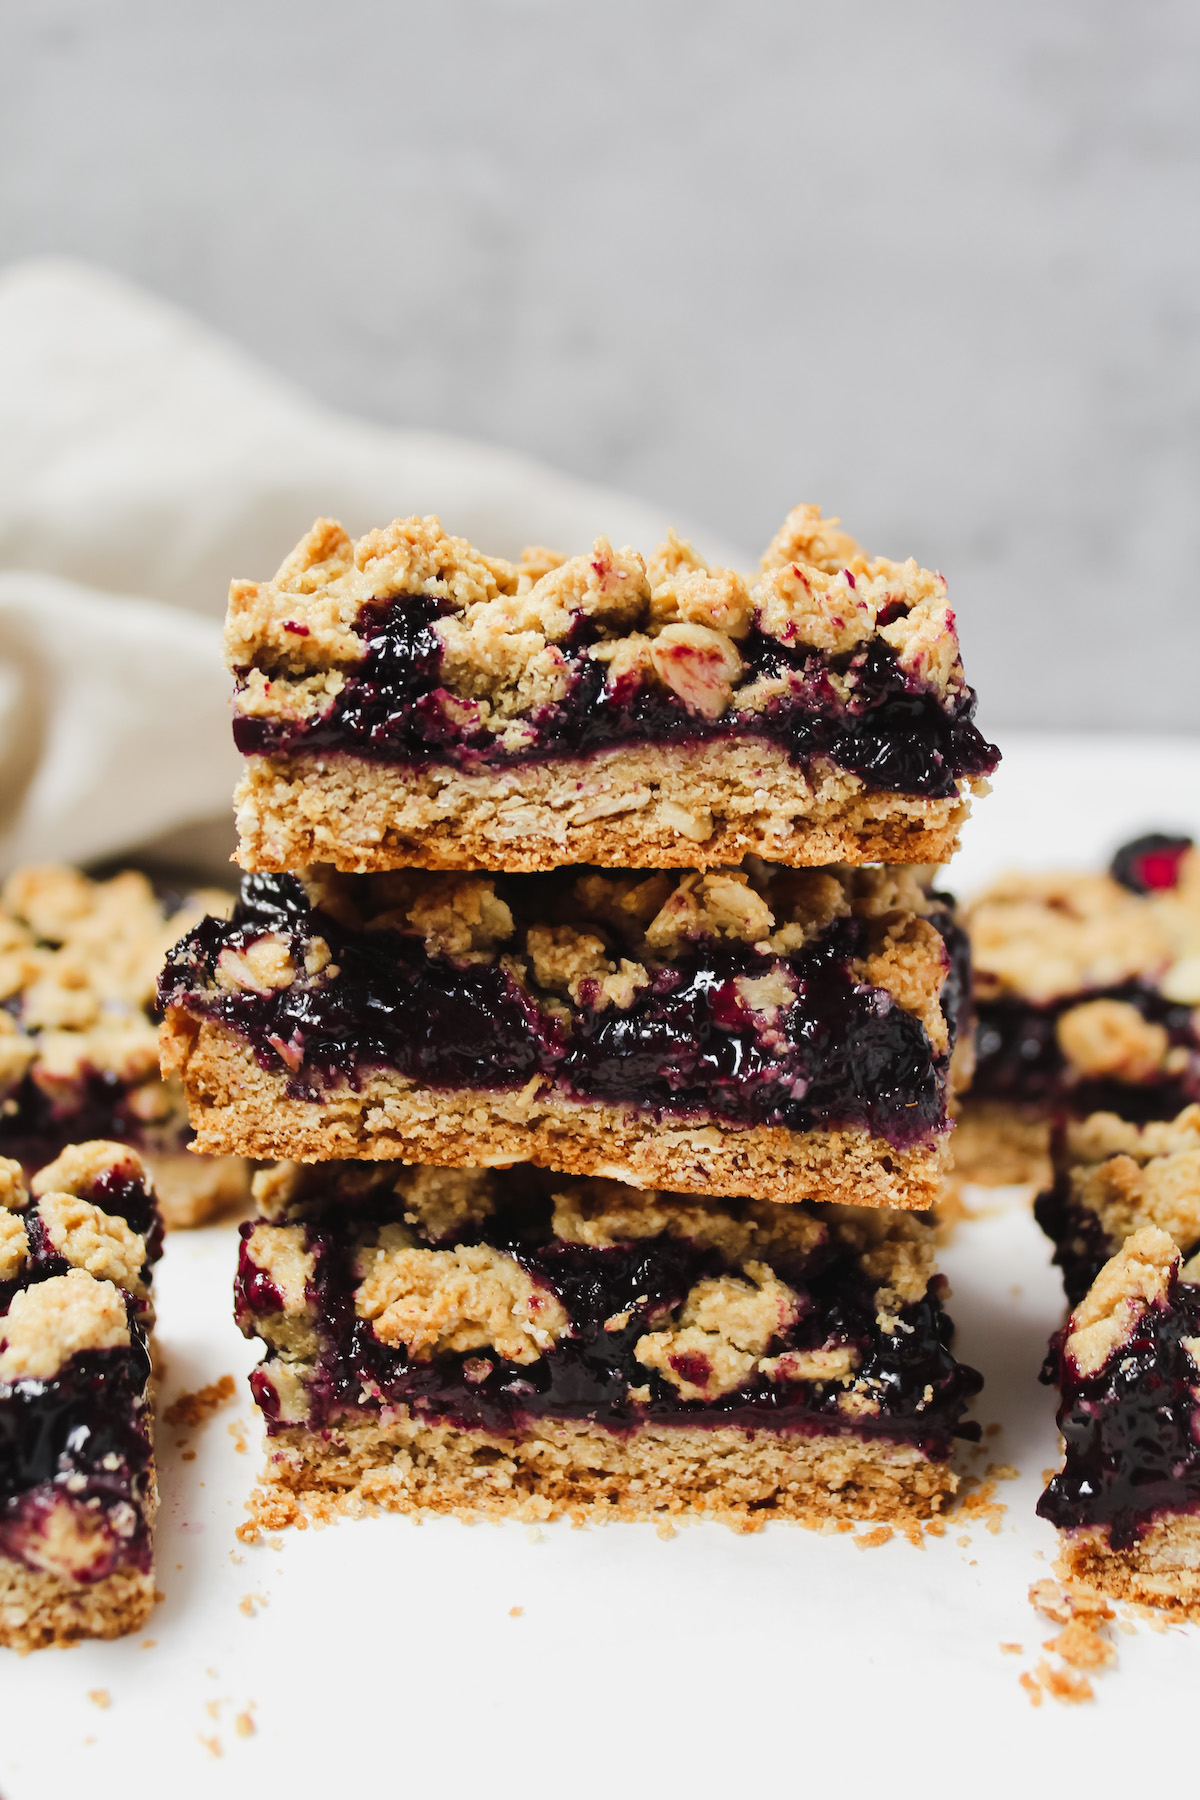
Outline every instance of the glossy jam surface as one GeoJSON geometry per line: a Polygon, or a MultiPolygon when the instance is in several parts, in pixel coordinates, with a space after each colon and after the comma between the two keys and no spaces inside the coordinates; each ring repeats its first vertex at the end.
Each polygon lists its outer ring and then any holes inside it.
{"type": "Polygon", "coordinates": [[[1124,844],[1115,854],[1110,869],[1113,879],[1134,893],[1145,894],[1170,890],[1178,885],[1182,858],[1193,846],[1192,838],[1153,833],[1124,844]]]}
{"type": "MultiPolygon", "coordinates": [[[[566,1020],[545,1009],[500,961],[467,962],[428,954],[423,939],[393,930],[352,931],[309,907],[303,888],[289,876],[256,876],[243,882],[243,899],[229,922],[206,918],[173,950],[163,974],[161,1001],[218,1020],[250,1042],[262,1067],[286,1072],[290,1095],[311,1100],[373,1068],[389,1068],[431,1087],[518,1088],[539,1075],[571,1099],[636,1105],[660,1116],[712,1115],[738,1123],[780,1125],[796,1130],[842,1125],[862,1126],[899,1147],[921,1141],[944,1126],[946,1058],[937,1058],[921,1025],[884,990],[856,983],[849,964],[866,944],[866,925],[856,917],[838,919],[789,960],[797,997],[770,1028],[739,997],[738,977],[762,977],[780,962],[745,945],[707,940],[653,971],[652,981],[625,1009],[589,1005],[586,989],[566,1020]],[[313,936],[325,938],[339,972],[336,979],[262,992],[218,987],[214,971],[223,949],[242,950],[269,929],[288,936],[297,968],[313,936]]],[[[517,910],[523,894],[544,895],[555,877],[525,877],[503,889],[517,910]]],[[[961,1002],[962,968],[951,980],[951,1004],[961,1002]]]]}
{"type": "Polygon", "coordinates": [[[1096,1213],[1081,1206],[1072,1196],[1068,1179],[1060,1174],[1052,1188],[1038,1195],[1033,1206],[1037,1223],[1055,1246],[1052,1263],[1062,1271],[1063,1285],[1069,1305],[1074,1308],[1082,1300],[1106,1261],[1121,1248],[1108,1237],[1096,1213]]]}
{"type": "Polygon", "coordinates": [[[779,746],[797,762],[823,755],[878,789],[949,798],[962,777],[990,774],[999,756],[974,727],[975,695],[965,688],[946,705],[905,676],[889,646],[878,640],[852,656],[829,659],[802,645],[790,645],[755,628],[739,647],[748,681],[783,676],[791,690],[764,711],[737,713],[735,692],[731,712],[713,722],[689,712],[674,693],[627,678],[609,686],[607,665],[588,654],[595,633],[582,614],[563,650],[571,673],[566,697],[529,715],[530,739],[519,751],[506,750],[498,736],[472,722],[472,705],[448,694],[441,684],[441,644],[435,627],[447,604],[420,595],[364,606],[355,627],[368,644],[366,655],[323,715],[306,723],[235,714],[235,741],[242,754],[345,753],[398,764],[450,763],[466,768],[578,755],[641,742],[686,744],[746,733],[779,746]],[[830,677],[855,677],[851,701],[841,700],[830,677]]]}
{"type": "Polygon", "coordinates": [[[1193,1510],[1200,1505],[1200,1441],[1196,1433],[1196,1369],[1184,1341],[1200,1333],[1200,1288],[1175,1282],[1167,1306],[1147,1308],[1128,1340],[1097,1375],[1082,1378],[1065,1352],[1065,1331],[1053,1340],[1044,1379],[1059,1382],[1063,1398],[1056,1418],[1065,1443],[1065,1463],[1038,1502],[1038,1513],[1060,1529],[1101,1525],[1110,1527],[1112,1548],[1122,1549],[1134,1544],[1158,1514],[1193,1510]]]}
{"type": "MultiPolygon", "coordinates": [[[[770,1351],[849,1343],[859,1351],[859,1374],[878,1383],[879,1413],[845,1423],[834,1383],[774,1382],[763,1376],[714,1401],[683,1400],[675,1386],[636,1360],[634,1346],[699,1281],[729,1272],[718,1251],[668,1235],[598,1248],[561,1242],[550,1232],[550,1189],[562,1179],[519,1168],[506,1177],[506,1196],[498,1211],[464,1241],[488,1243],[513,1255],[533,1279],[554,1292],[568,1315],[571,1332],[532,1364],[508,1363],[492,1350],[417,1359],[379,1342],[368,1323],[355,1317],[352,1229],[366,1220],[379,1225],[399,1216],[395,1196],[342,1198],[307,1223],[307,1246],[316,1260],[308,1295],[316,1310],[321,1350],[308,1387],[311,1426],[317,1427],[363,1408],[400,1403],[429,1418],[500,1433],[545,1416],[593,1420],[617,1431],[650,1422],[695,1426],[756,1425],[772,1430],[849,1431],[911,1441],[932,1456],[946,1456],[953,1438],[977,1436],[979,1427],[962,1423],[967,1402],[981,1387],[981,1378],[951,1355],[952,1324],[941,1309],[939,1277],[921,1302],[904,1308],[899,1329],[885,1334],[876,1322],[876,1291],[851,1251],[832,1239],[800,1261],[775,1256],[772,1267],[800,1295],[800,1317],[770,1351]],[[630,1400],[629,1389],[650,1390],[646,1400],[630,1400]],[[628,1321],[609,1331],[605,1324],[626,1314],[628,1321]]],[[[243,1251],[236,1287],[236,1315],[246,1336],[255,1336],[258,1318],[279,1310],[279,1297],[243,1251]]],[[[272,1429],[278,1429],[278,1406],[268,1372],[260,1367],[250,1383],[272,1429]]],[[[703,1382],[708,1370],[678,1370],[703,1382]]]]}

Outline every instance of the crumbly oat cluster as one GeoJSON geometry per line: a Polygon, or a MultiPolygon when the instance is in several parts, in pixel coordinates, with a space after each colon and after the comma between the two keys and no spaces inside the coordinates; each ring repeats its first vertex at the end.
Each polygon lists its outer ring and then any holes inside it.
{"type": "Polygon", "coordinates": [[[129,869],[100,882],[67,865],[33,865],[14,871],[0,893],[0,1145],[34,1169],[68,1139],[98,1128],[122,1135],[162,1161],[164,1211],[171,1223],[192,1224],[245,1191],[245,1172],[239,1168],[215,1169],[204,1160],[175,1172],[176,1156],[188,1142],[185,1103],[177,1084],[164,1083],[158,1073],[157,1028],[152,1016],[158,977],[166,952],[179,934],[207,913],[228,913],[231,897],[213,890],[192,894],[175,909],[166,909],[143,874],[129,869]]]}
{"type": "Polygon", "coordinates": [[[71,1146],[27,1184],[20,1163],[0,1158],[0,1501],[0,1642],[23,1651],[84,1636],[111,1636],[137,1628],[152,1606],[151,1530],[156,1502],[150,1431],[148,1330],[154,1320],[149,1295],[150,1268],[161,1246],[161,1226],[144,1166],[136,1152],[121,1144],[95,1141],[71,1146]]]}
{"type": "MultiPolygon", "coordinates": [[[[753,626],[788,645],[804,645],[834,658],[855,652],[876,638],[890,648],[910,680],[945,700],[964,687],[957,637],[943,578],[915,564],[871,556],[812,505],[794,509],[751,577],[706,565],[690,545],[672,536],[647,559],[598,537],[590,552],[568,559],[544,550],[528,551],[517,565],[486,556],[446,532],[436,518],[403,518],[354,542],[335,521],[319,520],[269,583],[233,582],[226,631],[227,660],[242,678],[238,707],[245,716],[311,718],[342,690],[346,673],[367,654],[363,612],[403,596],[437,598],[448,609],[435,628],[441,647],[442,705],[452,723],[499,733],[505,749],[518,751],[530,738],[530,714],[565,697],[570,677],[564,648],[586,621],[593,657],[606,665],[608,681],[667,688],[697,717],[711,721],[731,711],[761,712],[788,690],[785,676],[747,679],[739,647],[753,626]]],[[[852,697],[854,671],[831,676],[852,697]]]]}
{"type": "MultiPolygon", "coordinates": [[[[996,883],[964,909],[964,920],[970,930],[978,996],[985,1000],[1014,995],[1041,1005],[1140,979],[1153,982],[1165,999],[1183,1005],[1200,1007],[1200,850],[1191,849],[1181,857],[1173,886],[1137,893],[1106,873],[1014,874],[996,883]]],[[[1121,1020],[1110,1011],[1100,1014],[1081,1009],[1076,1034],[1086,1067],[1101,1067],[1116,1059],[1144,1057],[1152,1052],[1129,1023],[1136,1040],[1124,1041],[1121,1020]]]]}

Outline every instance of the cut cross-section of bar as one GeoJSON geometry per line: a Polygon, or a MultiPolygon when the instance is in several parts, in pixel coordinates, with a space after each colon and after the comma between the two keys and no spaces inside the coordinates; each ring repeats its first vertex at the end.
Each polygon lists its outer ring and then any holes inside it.
{"type": "Polygon", "coordinates": [[[574,1181],[526,1166],[496,1172],[328,1162],[315,1168],[284,1164],[255,1178],[263,1217],[244,1226],[235,1305],[241,1329],[267,1348],[250,1384],[268,1425],[268,1485],[255,1502],[260,1521],[365,1508],[648,1518],[692,1509],[748,1530],[774,1517],[816,1524],[831,1518],[912,1519],[937,1513],[956,1489],[949,1458],[955,1438],[979,1435],[963,1414],[981,1379],[952,1356],[931,1224],[914,1216],[869,1209],[687,1199],[604,1180],[574,1181]]]}
{"type": "Polygon", "coordinates": [[[1014,875],[997,883],[963,909],[963,917],[972,939],[977,1017],[977,1070],[955,1148],[957,1168],[974,1180],[1046,1180],[1051,1119],[1058,1113],[1078,1117],[1105,1110],[1137,1122],[1170,1118],[1200,1094],[1200,853],[1187,838],[1154,834],[1118,850],[1108,873],[1014,875]]]}
{"type": "Polygon", "coordinates": [[[946,897],[930,893],[909,869],[781,870],[751,860],[746,869],[687,875],[570,870],[534,876],[340,875],[248,876],[232,920],[205,919],[171,952],[162,980],[164,1069],[182,1074],[200,1150],[307,1161],[356,1157],[493,1166],[520,1160],[677,1191],[924,1208],[934,1204],[947,1158],[952,1055],[968,980],[964,942],[946,897]]]}
{"type": "Polygon", "coordinates": [[[1063,1533],[1059,1573],[1086,1581],[1115,1598],[1168,1608],[1200,1621],[1200,1269],[1195,1260],[1182,1267],[1180,1247],[1169,1233],[1150,1223],[1134,1231],[1101,1270],[1053,1344],[1044,1377],[1060,1385],[1059,1427],[1065,1443],[1064,1465],[1043,1494],[1037,1510],[1063,1533]]]}
{"type": "Polygon", "coordinates": [[[570,561],[538,549],[511,565],[445,533],[436,518],[407,518],[352,542],[338,524],[320,520],[271,581],[232,583],[225,645],[238,683],[234,731],[247,768],[236,798],[242,865],[251,871],[284,871],[320,861],[354,873],[406,867],[538,871],[585,862],[625,868],[723,866],[755,853],[792,866],[845,862],[940,863],[953,854],[970,799],[999,760],[972,723],[975,699],[963,676],[954,621],[940,574],[867,554],[813,506],[795,508],[752,577],[710,566],[674,536],[647,559],[602,540],[570,561]]]}
{"type": "Polygon", "coordinates": [[[241,1159],[207,1159],[188,1153],[191,1135],[180,1085],[160,1080],[154,1007],[156,984],[165,952],[177,936],[207,911],[229,911],[228,894],[158,895],[144,874],[129,869],[99,882],[68,865],[22,867],[8,877],[0,896],[0,1156],[18,1159],[30,1176],[56,1156],[66,1144],[100,1137],[129,1143],[149,1160],[164,1217],[170,1227],[197,1224],[247,1197],[249,1176],[241,1159]]]}
{"type": "Polygon", "coordinates": [[[152,1265],[161,1250],[162,1228],[151,1186],[137,1153],[120,1144],[99,1141],[70,1146],[27,1187],[19,1162],[0,1159],[0,1643],[23,1652],[88,1637],[114,1637],[139,1628],[153,1606],[152,1536],[157,1497],[153,1457],[148,1331],[152,1323],[149,1288],[152,1265]]]}

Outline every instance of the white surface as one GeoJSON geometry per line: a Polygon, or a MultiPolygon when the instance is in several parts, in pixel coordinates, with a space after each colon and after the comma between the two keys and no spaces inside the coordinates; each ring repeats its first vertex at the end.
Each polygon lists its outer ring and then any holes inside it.
{"type": "MultiPolygon", "coordinates": [[[[0,1780],[6,1800],[52,1800],[87,1786],[103,1794],[152,1786],[176,1794],[355,1791],[512,1799],[551,1789],[589,1800],[614,1793],[860,1793],[883,1786],[898,1800],[955,1782],[974,1792],[1048,1792],[1102,1775],[1111,1793],[1145,1778],[1144,1720],[1188,1718],[1200,1677],[1200,1632],[1118,1635],[1118,1669],[1098,1677],[1095,1706],[1031,1708],[1017,1680],[1053,1629],[1027,1606],[1028,1585],[1048,1570],[1054,1534],[1033,1516],[1042,1470],[1055,1462],[1054,1397],[1035,1380],[1046,1340],[1061,1318],[1060,1286],[1024,1198],[1010,1191],[962,1229],[945,1255],[960,1355],[987,1376],[977,1415],[1004,1428],[972,1462],[1012,1461],[1022,1475],[999,1489],[1007,1508],[999,1534],[951,1523],[944,1539],[870,1549],[781,1525],[742,1539],[717,1526],[693,1525],[664,1543],[650,1526],[544,1527],[535,1543],[526,1527],[382,1519],[281,1536],[281,1548],[239,1546],[233,1534],[257,1465],[256,1432],[245,1396],[191,1436],[197,1459],[184,1463],[173,1431],[160,1432],[163,1497],[158,1576],[166,1597],[143,1638],[4,1660],[0,1669],[0,1780]],[[253,1701],[256,1735],[236,1736],[233,1717],[253,1701]],[[245,1420],[251,1449],[239,1455],[227,1426],[245,1420]],[[267,1603],[250,1617],[239,1606],[252,1593],[267,1603]],[[112,1694],[108,1711],[87,1698],[100,1687],[112,1694]],[[1023,1657],[1002,1654],[1001,1641],[1022,1643],[1023,1657]],[[219,1762],[201,1739],[220,1739],[219,1762]]],[[[1153,823],[1200,828],[1196,747],[1019,740],[971,831],[961,870],[972,885],[1001,863],[1079,861],[1105,854],[1123,833],[1153,823]]],[[[251,1366],[253,1353],[228,1322],[236,1233],[230,1226],[171,1237],[156,1287],[168,1369],[165,1397],[251,1366]]]]}

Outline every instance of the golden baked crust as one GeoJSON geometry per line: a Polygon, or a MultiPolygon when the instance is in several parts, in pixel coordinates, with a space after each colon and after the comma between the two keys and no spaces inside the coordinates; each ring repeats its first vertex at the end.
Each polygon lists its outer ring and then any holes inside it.
{"type": "Polygon", "coordinates": [[[74,1581],[60,1574],[30,1569],[23,1564],[0,1555],[0,1645],[25,1654],[44,1647],[67,1647],[85,1638],[113,1639],[138,1630],[151,1614],[155,1598],[154,1574],[125,1567],[94,1583],[74,1581]]]}
{"type": "Polygon", "coordinates": [[[1024,1108],[966,1094],[961,1102],[952,1139],[953,1171],[955,1179],[987,1186],[1027,1184],[1043,1188],[1050,1186],[1053,1176],[1050,1152],[1051,1128],[1048,1114],[1032,1107],[1024,1108]]]}
{"type": "MultiPolygon", "coordinates": [[[[438,601],[439,687],[430,697],[453,726],[489,732],[509,755],[535,744],[537,711],[566,697],[571,678],[565,647],[582,614],[609,685],[629,680],[668,692],[705,726],[730,718],[732,737],[684,749],[637,744],[592,758],[554,757],[467,776],[452,768],[391,767],[355,757],[251,756],[238,796],[239,860],[246,869],[283,871],[317,859],[357,871],[409,866],[535,870],[594,860],[611,866],[710,867],[756,853],[798,866],[837,861],[939,861],[952,854],[975,781],[963,778],[948,800],[921,801],[875,790],[817,757],[802,769],[754,731],[754,719],[790,689],[787,676],[756,673],[738,650],[753,626],[789,645],[844,658],[876,641],[889,650],[912,685],[953,704],[964,688],[956,630],[940,574],[867,554],[812,505],[795,508],[752,576],[710,567],[674,534],[646,560],[599,537],[588,553],[567,560],[540,549],[511,565],[445,533],[436,517],[402,519],[353,543],[337,523],[320,519],[270,582],[233,582],[226,627],[227,659],[239,678],[238,716],[268,728],[311,723],[331,707],[368,648],[361,620],[402,595],[438,601]]],[[[845,701],[858,676],[842,662],[827,677],[845,701]]]]}
{"type": "Polygon", "coordinates": [[[797,867],[838,863],[941,864],[955,854],[970,805],[965,793],[938,800],[866,789],[857,776],[816,758],[802,773],[777,746],[763,742],[713,741],[688,746],[646,745],[475,773],[437,764],[402,772],[343,752],[336,758],[251,756],[235,796],[239,837],[238,861],[248,870],[280,872],[323,861],[356,873],[404,867],[533,871],[567,864],[704,869],[740,862],[749,853],[797,867]]]}
{"type": "Polygon", "coordinates": [[[1108,1530],[1103,1527],[1080,1527],[1062,1535],[1055,1571],[1062,1578],[1082,1581],[1114,1599],[1164,1609],[1181,1618],[1200,1623],[1200,1517],[1194,1514],[1165,1515],[1151,1522],[1135,1544],[1117,1550],[1112,1547],[1108,1530]]]}
{"type": "Polygon", "coordinates": [[[424,1089],[389,1071],[365,1072],[357,1089],[346,1083],[314,1104],[289,1097],[286,1071],[265,1072],[246,1043],[228,1029],[172,1008],[162,1027],[163,1068],[180,1073],[189,1092],[198,1147],[204,1152],[314,1162],[334,1158],[393,1159],[455,1167],[528,1161],[574,1174],[610,1176],[643,1187],[709,1195],[742,1195],[780,1202],[810,1199],[920,1211],[934,1206],[949,1157],[947,1133],[926,1144],[900,1149],[861,1130],[793,1132],[781,1127],[732,1127],[715,1121],[663,1127],[633,1108],[571,1102],[551,1093],[424,1089]]]}
{"type": "Polygon", "coordinates": [[[928,1518],[945,1508],[959,1480],[947,1463],[930,1460],[911,1445],[836,1433],[811,1435],[648,1425],[622,1435],[585,1421],[533,1421],[518,1438],[417,1421],[402,1407],[379,1419],[349,1421],[323,1432],[287,1427],[269,1439],[266,1487],[252,1501],[252,1518],[274,1529],[308,1512],[318,1519],[384,1510],[550,1519],[564,1515],[587,1521],[664,1519],[692,1511],[747,1533],[775,1519],[816,1527],[836,1519],[884,1521],[928,1518]]]}

